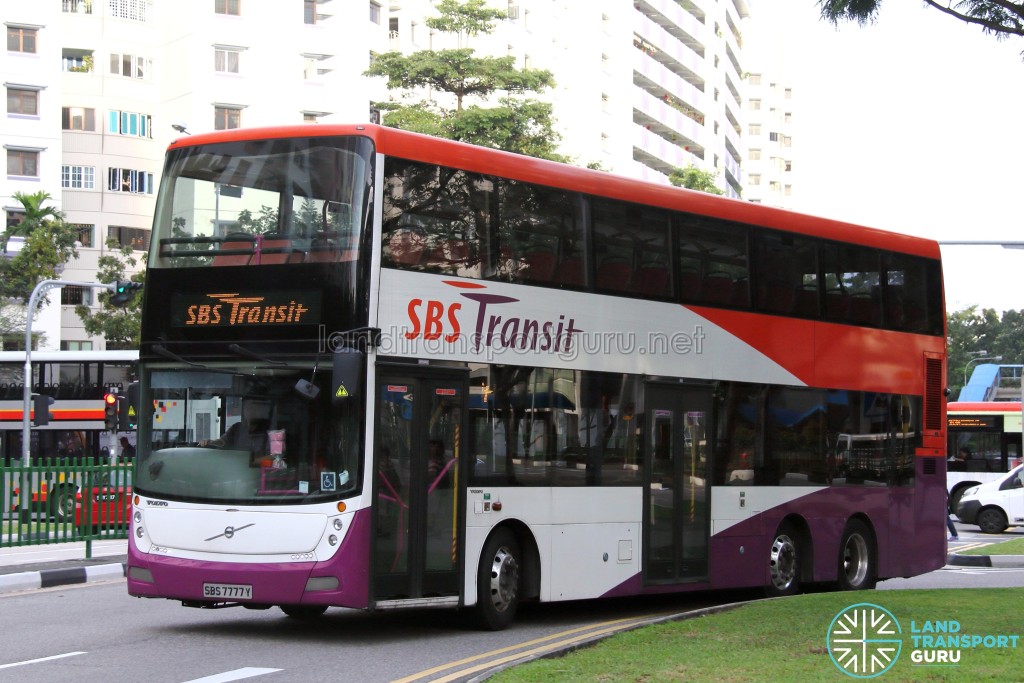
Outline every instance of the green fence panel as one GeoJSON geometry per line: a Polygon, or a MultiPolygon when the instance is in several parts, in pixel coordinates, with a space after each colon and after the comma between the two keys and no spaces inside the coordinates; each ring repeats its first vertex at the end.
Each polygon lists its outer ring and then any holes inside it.
{"type": "Polygon", "coordinates": [[[50,460],[30,467],[0,465],[0,501],[2,505],[2,526],[0,530],[0,548],[70,542],[86,542],[87,556],[91,556],[91,540],[127,538],[129,518],[131,513],[132,467],[130,463],[110,464],[106,461],[50,460]]]}

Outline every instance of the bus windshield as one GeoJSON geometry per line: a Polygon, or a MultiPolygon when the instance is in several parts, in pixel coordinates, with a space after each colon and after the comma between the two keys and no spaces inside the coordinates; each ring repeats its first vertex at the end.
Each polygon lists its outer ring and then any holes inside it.
{"type": "Polygon", "coordinates": [[[218,143],[182,148],[169,153],[157,203],[151,268],[221,266],[354,260],[370,196],[372,141],[361,137],[324,137],[316,138],[287,138],[218,143]]]}
{"type": "Polygon", "coordinates": [[[142,383],[142,405],[153,405],[152,420],[139,425],[140,444],[148,439],[151,448],[140,448],[136,486],[140,493],[193,502],[256,504],[319,502],[354,493],[361,482],[361,411],[357,400],[332,403],[325,373],[315,371],[315,361],[300,363],[289,360],[287,364],[248,363],[197,365],[152,364],[146,371],[142,383]]]}

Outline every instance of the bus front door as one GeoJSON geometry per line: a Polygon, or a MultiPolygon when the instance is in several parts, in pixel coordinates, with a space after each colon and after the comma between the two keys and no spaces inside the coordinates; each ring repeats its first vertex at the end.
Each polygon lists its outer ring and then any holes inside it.
{"type": "Polygon", "coordinates": [[[657,384],[646,386],[645,406],[644,523],[644,574],[646,584],[661,584],[707,579],[709,519],[709,466],[712,398],[710,388],[657,384]]]}
{"type": "Polygon", "coordinates": [[[391,601],[437,599],[450,603],[459,596],[458,567],[463,543],[459,531],[463,513],[458,504],[463,498],[458,491],[465,489],[460,461],[464,459],[466,431],[463,427],[468,375],[460,372],[438,372],[416,366],[382,367],[376,390],[375,476],[374,495],[373,601],[378,605],[391,601]]]}

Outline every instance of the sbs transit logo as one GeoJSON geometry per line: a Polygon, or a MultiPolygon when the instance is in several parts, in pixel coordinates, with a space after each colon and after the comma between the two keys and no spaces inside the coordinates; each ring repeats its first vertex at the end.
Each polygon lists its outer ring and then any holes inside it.
{"type": "Polygon", "coordinates": [[[829,627],[827,637],[827,648],[833,662],[840,671],[854,678],[873,678],[886,672],[896,663],[902,648],[902,630],[897,619],[886,609],[870,603],[859,603],[843,610],[836,615],[829,627]]]}

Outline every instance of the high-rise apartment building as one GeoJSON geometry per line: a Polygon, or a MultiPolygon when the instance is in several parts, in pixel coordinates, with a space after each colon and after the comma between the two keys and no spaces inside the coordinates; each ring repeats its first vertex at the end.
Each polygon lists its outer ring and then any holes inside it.
{"type": "MultiPolygon", "coordinates": [[[[69,222],[79,226],[81,256],[64,270],[65,279],[92,281],[108,238],[138,250],[146,249],[164,149],[176,136],[226,128],[302,123],[371,121],[374,102],[391,97],[382,80],[362,76],[374,54],[396,49],[404,52],[457,46],[457,37],[432,31],[423,20],[437,13],[429,0],[365,0],[44,0],[32,3],[5,3],[1,11],[7,30],[7,52],[1,66],[8,105],[2,129],[8,173],[0,182],[0,196],[9,222],[19,219],[14,193],[48,191],[69,222]]],[[[725,194],[737,197],[744,184],[746,102],[741,27],[749,12],[747,0],[599,0],[491,0],[491,5],[509,14],[490,34],[462,38],[481,54],[515,56],[517,65],[551,70],[557,85],[538,97],[553,102],[562,151],[581,165],[590,164],[623,175],[664,183],[673,169],[692,164],[715,173],[725,194]]],[[[94,292],[67,286],[35,325],[46,334],[46,348],[103,348],[104,340],[88,337],[73,309],[75,303],[94,301],[94,292]]]]}
{"type": "Polygon", "coordinates": [[[749,73],[748,77],[747,124],[747,159],[744,164],[747,179],[742,196],[749,201],[792,209],[795,205],[793,177],[793,88],[781,82],[768,73],[749,73]]]}

